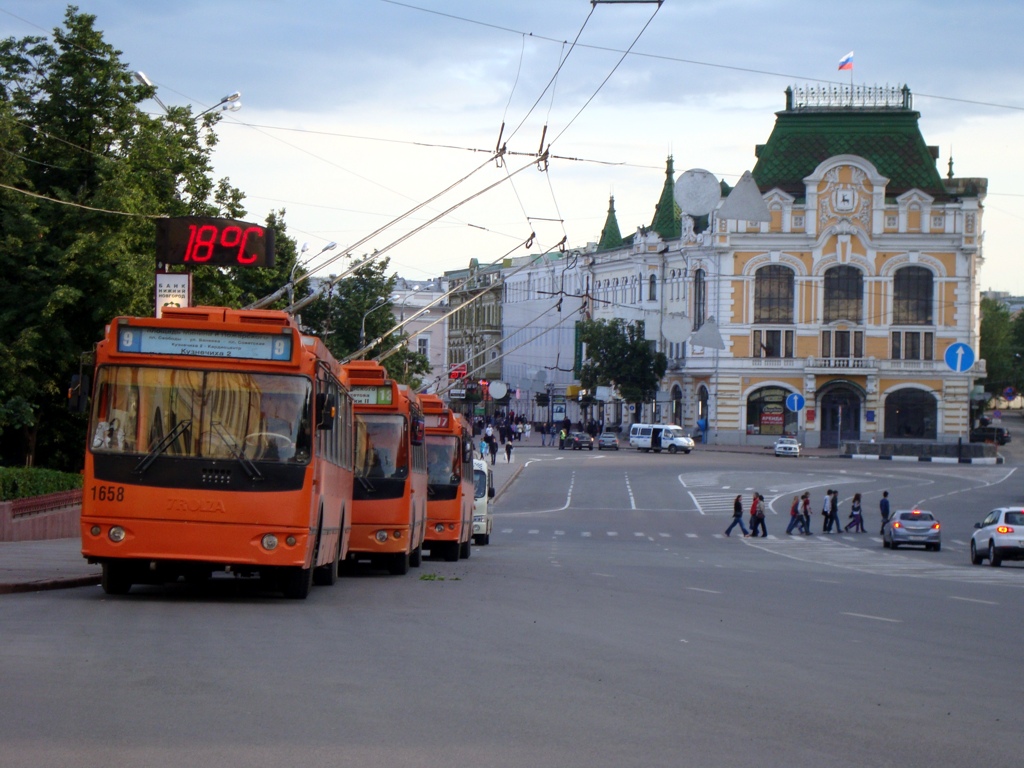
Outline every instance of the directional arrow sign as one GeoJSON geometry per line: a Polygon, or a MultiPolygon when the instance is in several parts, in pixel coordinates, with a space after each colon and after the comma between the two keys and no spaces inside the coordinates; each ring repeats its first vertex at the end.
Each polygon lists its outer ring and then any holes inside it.
{"type": "Polygon", "coordinates": [[[805,397],[798,393],[790,393],[786,399],[786,407],[791,411],[797,412],[803,409],[805,404],[805,397]]]}
{"type": "Polygon", "coordinates": [[[969,345],[962,343],[955,343],[949,346],[945,352],[944,359],[946,364],[953,372],[964,372],[970,369],[974,365],[975,359],[975,354],[973,349],[969,345]]]}

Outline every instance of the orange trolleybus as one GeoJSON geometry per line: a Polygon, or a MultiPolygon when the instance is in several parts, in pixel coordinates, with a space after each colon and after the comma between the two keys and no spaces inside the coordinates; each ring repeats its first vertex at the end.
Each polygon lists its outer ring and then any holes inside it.
{"type": "Polygon", "coordinates": [[[255,576],[292,598],[306,598],[312,583],[333,584],[347,549],[351,512],[353,452],[351,400],[337,376],[338,365],[320,340],[304,334],[285,312],[197,307],[164,310],[161,318],[118,317],[108,326],[96,352],[96,373],[86,453],[81,530],[83,556],[102,565],[102,586],[108,594],[126,594],[134,584],[208,578],[215,570],[255,576]]]}
{"type": "Polygon", "coordinates": [[[355,427],[355,455],[351,536],[349,560],[368,560],[396,575],[406,574],[410,566],[418,567],[421,563],[427,500],[427,472],[424,439],[424,422],[418,396],[406,387],[387,377],[386,371],[378,362],[355,360],[341,365],[342,377],[352,395],[355,427]]]}
{"type": "Polygon", "coordinates": [[[443,555],[446,560],[453,561],[469,557],[471,552],[474,498],[473,453],[472,433],[462,418],[450,410],[436,394],[420,395],[425,421],[428,470],[428,489],[427,518],[424,548],[429,550],[432,556],[443,555]]]}

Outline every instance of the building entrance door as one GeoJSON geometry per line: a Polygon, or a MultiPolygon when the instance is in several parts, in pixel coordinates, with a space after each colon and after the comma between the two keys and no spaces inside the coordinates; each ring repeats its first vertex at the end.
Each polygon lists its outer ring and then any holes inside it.
{"type": "Polygon", "coordinates": [[[838,448],[842,441],[856,441],[860,439],[861,410],[861,402],[859,394],[849,387],[836,387],[823,396],[821,403],[821,448],[838,448]]]}

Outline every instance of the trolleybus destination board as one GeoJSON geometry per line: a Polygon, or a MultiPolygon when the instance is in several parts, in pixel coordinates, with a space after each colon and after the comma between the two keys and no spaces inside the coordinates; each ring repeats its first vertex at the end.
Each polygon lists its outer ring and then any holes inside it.
{"type": "Polygon", "coordinates": [[[118,352],[163,355],[231,358],[272,361],[290,361],[292,354],[292,336],[287,334],[258,334],[202,331],[189,329],[157,328],[134,326],[123,326],[117,334],[118,352]]]}

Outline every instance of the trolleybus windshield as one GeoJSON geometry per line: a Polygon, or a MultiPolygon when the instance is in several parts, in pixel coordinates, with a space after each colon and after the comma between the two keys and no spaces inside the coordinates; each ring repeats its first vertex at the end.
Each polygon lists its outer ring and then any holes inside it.
{"type": "Polygon", "coordinates": [[[449,499],[455,498],[458,486],[461,481],[462,454],[460,437],[454,436],[427,435],[426,440],[428,463],[428,493],[432,500],[449,499]]]}
{"type": "Polygon", "coordinates": [[[101,366],[97,374],[96,395],[89,429],[90,447],[94,454],[140,454],[154,459],[163,454],[181,458],[243,458],[254,461],[308,463],[310,456],[311,381],[305,377],[237,372],[126,366],[101,366]]]}

